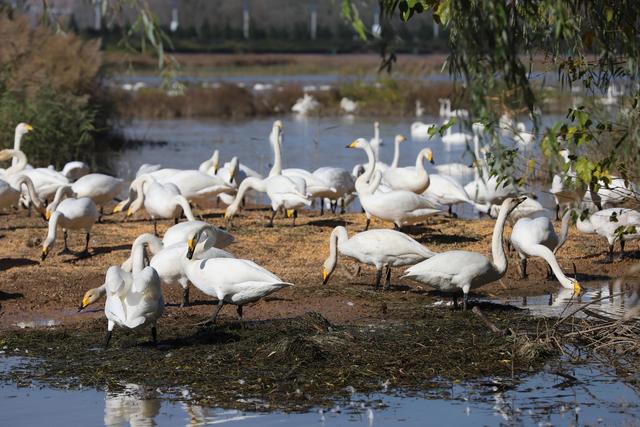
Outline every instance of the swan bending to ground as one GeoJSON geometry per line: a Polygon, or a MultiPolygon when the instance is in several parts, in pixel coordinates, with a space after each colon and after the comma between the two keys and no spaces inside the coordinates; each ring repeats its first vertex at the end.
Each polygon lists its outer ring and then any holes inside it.
{"type": "Polygon", "coordinates": [[[204,221],[197,221],[188,221],[179,223],[170,227],[165,233],[162,240],[162,244],[166,247],[178,243],[183,243],[188,241],[188,236],[192,233],[197,233],[202,232],[206,237],[207,244],[219,248],[224,248],[232,244],[235,240],[234,236],[226,231],[204,221]]]}
{"type": "Polygon", "coordinates": [[[430,185],[423,194],[424,197],[439,205],[448,206],[448,212],[450,216],[454,216],[452,209],[454,205],[465,203],[474,207],[478,212],[487,213],[490,205],[477,203],[470,199],[463,187],[460,183],[453,178],[447,175],[437,174],[430,174],[430,185]]]}
{"type": "Polygon", "coordinates": [[[45,209],[43,204],[37,195],[32,182],[27,176],[18,176],[17,178],[9,180],[12,182],[10,182],[0,179],[0,209],[4,209],[19,206],[20,199],[22,194],[22,185],[26,187],[29,197],[37,211],[42,213],[44,216],[45,209]]]}
{"type": "Polygon", "coordinates": [[[380,286],[383,268],[386,269],[386,281],[384,289],[388,289],[390,285],[391,267],[411,265],[431,257],[434,253],[407,235],[397,231],[385,229],[370,230],[358,233],[349,238],[346,228],[342,226],[336,226],[332,232],[329,240],[330,246],[330,253],[323,265],[323,285],[328,282],[337,265],[338,253],[368,265],[376,267],[376,273],[375,290],[380,286]]]}
{"type": "Polygon", "coordinates": [[[185,272],[190,282],[202,292],[211,296],[217,297],[218,303],[214,309],[211,319],[204,323],[204,325],[213,325],[224,304],[232,304],[237,306],[237,314],[242,320],[243,306],[256,301],[281,289],[292,286],[293,284],[285,282],[269,271],[249,260],[230,258],[213,258],[201,260],[192,259],[194,254],[190,244],[188,251],[181,259],[185,272]]]}
{"type": "Polygon", "coordinates": [[[503,248],[503,230],[508,215],[515,207],[523,201],[524,197],[519,198],[509,198],[503,201],[498,219],[495,224],[492,237],[492,252],[493,260],[490,260],[483,255],[475,252],[458,250],[439,253],[428,259],[406,270],[404,277],[429,285],[443,291],[453,293],[454,306],[458,307],[456,291],[463,290],[463,309],[467,309],[468,295],[470,289],[476,288],[498,280],[507,272],[508,261],[503,248]]]}
{"type": "Polygon", "coordinates": [[[579,231],[589,234],[597,234],[607,239],[609,247],[608,262],[613,262],[614,243],[619,240],[621,249],[620,257],[624,257],[624,247],[626,241],[635,240],[640,238],[640,212],[626,208],[608,208],[589,215],[585,218],[579,217],[576,224],[579,231]]]}
{"type": "Polygon", "coordinates": [[[91,230],[99,216],[98,210],[94,202],[88,198],[72,198],[73,193],[70,186],[63,186],[57,190],[56,197],[60,199],[66,196],[70,196],[60,202],[54,211],[47,215],[48,225],[48,233],[42,247],[42,260],[44,261],[54,244],[57,236],[57,227],[61,226],[63,230],[64,246],[63,253],[68,253],[69,251],[67,244],[67,230],[83,230],[86,234],[86,244],[82,255],[88,255],[88,252],[91,230]]]}
{"type": "Polygon", "coordinates": [[[4,170],[3,179],[10,180],[22,176],[28,176],[31,180],[38,196],[40,200],[49,200],[55,193],[60,186],[69,185],[69,180],[63,175],[57,171],[46,168],[27,168],[28,164],[27,157],[22,151],[13,149],[14,150],[2,150],[2,159],[7,159],[12,155],[14,164],[10,167],[4,170]]]}
{"type": "Polygon", "coordinates": [[[564,288],[572,288],[578,295],[581,289],[579,283],[575,280],[566,276],[557,261],[555,254],[566,240],[571,217],[571,212],[569,209],[563,216],[560,235],[556,234],[551,221],[548,217],[528,218],[522,218],[517,221],[513,227],[510,239],[511,243],[518,253],[520,260],[520,277],[524,279],[527,275],[527,258],[537,256],[542,258],[547,262],[553,273],[564,288]]]}

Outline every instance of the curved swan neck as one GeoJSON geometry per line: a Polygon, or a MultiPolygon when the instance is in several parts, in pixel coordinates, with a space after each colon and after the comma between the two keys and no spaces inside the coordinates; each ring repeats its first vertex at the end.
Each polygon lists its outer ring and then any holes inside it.
{"type": "Polygon", "coordinates": [[[568,288],[573,289],[573,283],[570,282],[558,263],[554,253],[545,246],[537,244],[538,245],[533,245],[529,249],[532,255],[535,255],[543,258],[548,263],[557,279],[564,288],[568,288]]]}
{"type": "Polygon", "coordinates": [[[25,154],[21,150],[13,148],[15,149],[9,151],[12,153],[12,165],[5,171],[5,175],[10,175],[22,171],[26,168],[27,164],[27,158],[25,154]]]}
{"type": "Polygon", "coordinates": [[[269,173],[269,176],[281,175],[282,171],[282,156],[281,151],[282,133],[280,129],[276,127],[274,127],[270,135],[270,140],[272,147],[274,151],[274,163],[269,173]]]}
{"type": "Polygon", "coordinates": [[[74,193],[70,185],[65,185],[60,187],[56,190],[56,191],[52,204],[52,205],[55,209],[62,200],[67,197],[73,197],[74,193]]]}
{"type": "Polygon", "coordinates": [[[131,255],[132,263],[132,273],[138,273],[142,271],[145,267],[145,243],[141,242],[137,242],[137,238],[133,246],[131,255]]]}
{"type": "Polygon", "coordinates": [[[562,218],[561,227],[558,242],[556,246],[553,251],[554,254],[563,246],[566,241],[568,237],[568,233],[571,219],[572,215],[572,209],[568,209],[564,214],[562,218]]]}
{"type": "Polygon", "coordinates": [[[503,241],[503,236],[504,228],[510,209],[508,209],[503,205],[495,224],[492,237],[492,258],[497,271],[502,276],[506,271],[508,266],[508,262],[504,252],[503,241]]]}
{"type": "Polygon", "coordinates": [[[417,154],[415,165],[416,171],[421,172],[425,172],[426,174],[426,170],[424,166],[424,161],[426,158],[428,151],[428,149],[423,149],[417,154]]]}
{"type": "Polygon", "coordinates": [[[379,170],[375,172],[374,176],[369,184],[368,190],[367,190],[369,194],[373,194],[377,189],[381,182],[382,178],[382,174],[379,170]]]}
{"type": "Polygon", "coordinates": [[[254,177],[246,177],[240,185],[235,198],[231,205],[228,207],[234,210],[238,209],[239,205],[244,197],[246,192],[251,189],[263,192],[265,189],[264,180],[254,177]]]}
{"type": "Polygon", "coordinates": [[[56,239],[57,235],[57,226],[61,216],[60,212],[57,211],[53,213],[48,222],[48,230],[47,237],[44,243],[43,247],[50,247],[56,239]]]}
{"type": "Polygon", "coordinates": [[[22,185],[25,185],[31,202],[38,212],[44,213],[44,205],[42,201],[39,197],[36,191],[32,181],[28,176],[24,175],[19,177],[16,183],[17,188],[20,189],[22,185]]]}
{"type": "MultiPolygon", "coordinates": [[[[18,127],[17,126],[14,135],[14,150],[19,151],[20,151],[21,146],[21,142],[23,134],[24,133],[20,132],[18,127]]],[[[12,163],[11,166],[14,167],[18,164],[19,160],[19,159],[15,157],[12,159],[12,163]]]]}
{"type": "Polygon", "coordinates": [[[196,219],[192,212],[191,206],[185,197],[181,195],[177,195],[172,198],[172,199],[175,204],[179,205],[182,209],[184,214],[189,221],[195,221],[196,219]]]}

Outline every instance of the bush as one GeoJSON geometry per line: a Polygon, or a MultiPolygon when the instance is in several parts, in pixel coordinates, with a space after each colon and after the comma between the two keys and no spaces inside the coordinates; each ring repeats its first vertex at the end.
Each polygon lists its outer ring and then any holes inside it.
{"type": "Polygon", "coordinates": [[[12,147],[15,126],[20,122],[28,122],[34,126],[34,132],[26,137],[26,142],[22,147],[32,164],[43,166],[52,164],[59,168],[67,161],[77,159],[96,163],[96,136],[108,130],[112,110],[106,96],[102,93],[99,82],[100,68],[102,63],[98,40],[83,40],[76,36],[68,34],[58,34],[45,27],[32,27],[24,17],[15,15],[9,10],[0,8],[0,40],[11,41],[11,43],[0,43],[0,131],[2,147],[12,147]]]}

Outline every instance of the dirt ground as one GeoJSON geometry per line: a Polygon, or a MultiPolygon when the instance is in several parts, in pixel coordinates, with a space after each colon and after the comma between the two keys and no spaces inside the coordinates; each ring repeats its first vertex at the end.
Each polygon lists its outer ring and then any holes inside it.
{"type": "MultiPolygon", "coordinates": [[[[345,225],[351,235],[364,227],[364,215],[353,213],[339,216],[311,211],[302,212],[295,227],[289,227],[289,220],[277,219],[275,228],[264,228],[268,212],[264,210],[246,210],[235,218],[232,231],[238,242],[227,248],[238,257],[254,261],[296,286],[277,293],[245,309],[245,319],[272,319],[296,316],[311,311],[320,313],[335,324],[364,324],[378,320],[390,321],[403,319],[403,306],[409,302],[429,304],[442,297],[427,287],[411,281],[398,279],[404,270],[393,271],[391,291],[373,292],[374,269],[365,265],[359,276],[353,277],[346,265],[353,269],[354,261],[342,258],[328,285],[322,286],[322,263],[328,255],[328,238],[334,226],[345,225]]],[[[15,329],[19,322],[45,323],[51,320],[65,325],[103,316],[101,303],[84,313],[77,313],[77,308],[86,289],[102,285],[106,268],[123,262],[129,253],[131,243],[141,233],[154,231],[152,224],[143,214],[123,223],[122,216],[106,216],[103,222],[95,226],[91,237],[89,257],[81,259],[74,255],[59,255],[63,242],[58,239],[47,260],[40,262],[41,247],[39,242],[46,237],[46,223],[39,216],[27,217],[25,210],[0,216],[0,329],[15,329]]],[[[635,243],[628,246],[629,257],[609,264],[604,262],[607,247],[605,241],[597,236],[581,234],[572,226],[568,241],[559,254],[559,261],[565,272],[571,272],[575,263],[581,283],[586,287],[619,276],[639,257],[635,243]]],[[[407,233],[432,250],[438,252],[455,249],[473,250],[489,255],[493,221],[489,219],[470,220],[443,218],[433,218],[430,223],[407,229],[407,233]]],[[[500,281],[477,290],[475,296],[498,298],[509,295],[537,295],[558,289],[558,282],[546,280],[546,266],[541,259],[529,261],[529,279],[519,280],[516,255],[512,252],[507,275],[500,281]]],[[[208,316],[212,309],[212,298],[192,287],[191,296],[192,306],[180,309],[181,287],[165,287],[163,291],[168,305],[165,317],[208,316]]],[[[72,232],[68,243],[72,251],[80,251],[84,244],[84,235],[72,232]]],[[[201,212],[205,219],[223,227],[222,210],[201,212]]],[[[235,319],[235,310],[227,306],[221,313],[221,320],[235,319]]],[[[159,225],[160,234],[173,223],[166,221],[159,225]]],[[[371,227],[382,228],[392,225],[374,221],[371,227]]]]}

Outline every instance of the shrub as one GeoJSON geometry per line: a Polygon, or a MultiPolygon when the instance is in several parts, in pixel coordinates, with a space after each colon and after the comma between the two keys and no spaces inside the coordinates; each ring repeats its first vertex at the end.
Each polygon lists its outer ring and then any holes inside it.
{"type": "Polygon", "coordinates": [[[54,33],[52,29],[39,26],[33,28],[23,16],[14,15],[11,10],[0,8],[0,40],[11,41],[11,43],[0,43],[0,131],[2,147],[12,147],[14,127],[20,122],[30,122],[34,127],[34,132],[27,136],[23,148],[31,163],[44,166],[51,164],[59,167],[69,160],[76,159],[96,163],[96,136],[108,130],[112,110],[106,96],[101,91],[99,82],[101,59],[98,40],[83,40],[74,35],[54,33]]]}

